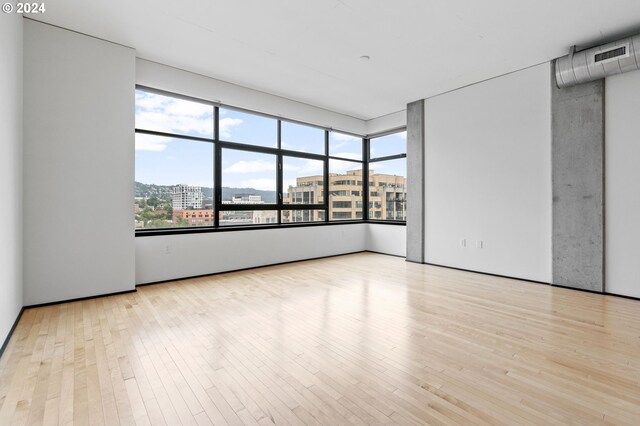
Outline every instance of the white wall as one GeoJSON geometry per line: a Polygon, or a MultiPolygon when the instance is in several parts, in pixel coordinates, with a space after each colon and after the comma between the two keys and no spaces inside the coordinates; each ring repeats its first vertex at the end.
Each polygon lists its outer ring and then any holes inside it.
{"type": "Polygon", "coordinates": [[[369,120],[365,121],[366,135],[372,135],[383,132],[407,126],[407,113],[405,109],[404,110],[389,114],[369,120]]]}
{"type": "Polygon", "coordinates": [[[0,181],[2,185],[3,207],[0,211],[0,347],[5,340],[22,307],[22,144],[22,67],[23,45],[22,37],[23,23],[22,16],[17,14],[3,14],[0,18],[0,167],[0,181]]]}
{"type": "Polygon", "coordinates": [[[362,251],[366,249],[366,224],[272,229],[248,231],[233,231],[197,234],[140,237],[136,238],[136,284],[146,283],[233,270],[284,262],[362,251]]]}
{"type": "Polygon", "coordinates": [[[365,121],[357,118],[337,113],[317,107],[219,80],[157,63],[137,58],[136,82],[141,85],[180,94],[217,102],[233,106],[322,126],[363,135],[366,134],[365,121]]]}
{"type": "Polygon", "coordinates": [[[640,297],[640,247],[637,243],[640,239],[640,166],[640,72],[630,72],[607,78],[605,86],[605,152],[605,203],[606,207],[605,226],[605,256],[606,268],[605,291],[612,293],[636,297],[640,297]]]}
{"type": "Polygon", "coordinates": [[[29,305],[134,289],[135,276],[133,219],[132,204],[134,190],[134,114],[135,52],[128,48],[26,19],[24,38],[24,304],[29,305]]]}
{"type": "Polygon", "coordinates": [[[426,140],[425,243],[425,262],[545,282],[551,281],[551,183],[550,160],[551,145],[550,124],[550,64],[544,64],[427,99],[425,108],[426,140]],[[479,240],[484,241],[484,249],[475,247],[479,240]],[[466,239],[467,247],[461,247],[460,239],[466,239]]]}
{"type": "Polygon", "coordinates": [[[370,251],[404,257],[406,256],[406,226],[380,224],[374,223],[367,224],[368,229],[367,234],[367,240],[366,249],[370,251]]]}

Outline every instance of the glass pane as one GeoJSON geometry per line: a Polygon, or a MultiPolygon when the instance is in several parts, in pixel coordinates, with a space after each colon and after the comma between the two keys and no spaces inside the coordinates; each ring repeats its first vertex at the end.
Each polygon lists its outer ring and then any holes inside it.
{"type": "Polygon", "coordinates": [[[276,155],[257,153],[232,149],[222,149],[222,204],[276,204],[276,155]]]}
{"type": "Polygon", "coordinates": [[[369,215],[370,219],[383,220],[393,220],[406,221],[406,158],[369,163],[369,215]]]}
{"type": "Polygon", "coordinates": [[[330,160],[329,165],[329,220],[350,220],[362,218],[362,193],[363,189],[362,174],[362,164],[357,162],[344,161],[340,160],[330,160]]]}
{"type": "Polygon", "coordinates": [[[134,202],[135,224],[136,229],[185,227],[198,226],[213,226],[213,143],[202,142],[173,138],[148,135],[137,133],[135,140],[135,198],[134,202]]]}
{"type": "Polygon", "coordinates": [[[329,134],[329,156],[358,160],[362,160],[363,157],[362,152],[362,138],[342,133],[330,131],[329,134]]]}
{"type": "Polygon", "coordinates": [[[282,121],[281,124],[281,147],[282,149],[321,154],[325,154],[325,130],[308,126],[282,121]]]}
{"type": "Polygon", "coordinates": [[[241,112],[229,109],[220,108],[219,113],[219,136],[220,140],[269,147],[277,148],[277,120],[258,115],[241,112]]]}
{"type": "Polygon", "coordinates": [[[406,131],[402,132],[394,133],[383,137],[373,138],[370,141],[370,159],[406,153],[406,131]]]}
{"type": "Polygon", "coordinates": [[[214,138],[214,107],[210,105],[157,94],[136,89],[135,124],[136,128],[141,129],[207,138],[214,138]]]}
{"type": "Polygon", "coordinates": [[[321,222],[325,220],[325,210],[282,210],[282,223],[290,223],[313,222],[321,222]]]}
{"type": "Polygon", "coordinates": [[[324,184],[323,180],[324,172],[324,162],[320,160],[305,159],[293,157],[283,157],[283,204],[321,204],[325,201],[323,196],[324,188],[324,184]]]}
{"type": "Polygon", "coordinates": [[[254,210],[248,211],[222,211],[219,213],[220,217],[220,226],[252,225],[267,224],[277,224],[278,220],[277,211],[269,210],[254,210]]]}

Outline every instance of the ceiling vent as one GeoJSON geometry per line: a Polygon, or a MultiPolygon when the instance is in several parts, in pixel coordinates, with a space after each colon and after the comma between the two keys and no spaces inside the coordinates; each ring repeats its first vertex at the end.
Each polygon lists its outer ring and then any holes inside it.
{"type": "Polygon", "coordinates": [[[607,44],[576,52],[574,46],[570,51],[569,55],[556,59],[555,64],[556,85],[560,88],[568,87],[604,78],[613,75],[640,69],[640,35],[623,39],[607,44]]]}

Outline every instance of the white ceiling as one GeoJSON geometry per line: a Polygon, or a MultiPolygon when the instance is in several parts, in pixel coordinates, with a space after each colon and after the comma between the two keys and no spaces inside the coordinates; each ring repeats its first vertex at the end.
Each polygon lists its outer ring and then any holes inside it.
{"type": "Polygon", "coordinates": [[[370,119],[404,109],[409,102],[543,62],[565,54],[571,44],[585,45],[640,29],[640,0],[269,0],[51,0],[46,2],[47,12],[32,18],[136,48],[140,57],[364,119],[370,119]],[[369,63],[358,60],[361,55],[371,56],[369,63]]]}

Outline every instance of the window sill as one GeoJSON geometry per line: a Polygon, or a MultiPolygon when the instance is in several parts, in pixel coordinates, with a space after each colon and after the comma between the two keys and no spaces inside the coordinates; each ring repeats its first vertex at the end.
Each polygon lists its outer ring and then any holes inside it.
{"type": "Polygon", "coordinates": [[[316,227],[342,225],[347,225],[371,223],[378,224],[397,225],[404,226],[407,224],[401,221],[357,220],[346,220],[342,221],[323,222],[309,223],[276,224],[266,225],[255,225],[227,226],[215,228],[211,227],[176,228],[160,229],[151,229],[135,230],[135,237],[164,236],[169,235],[192,234],[227,232],[262,230],[290,228],[316,227]]]}

